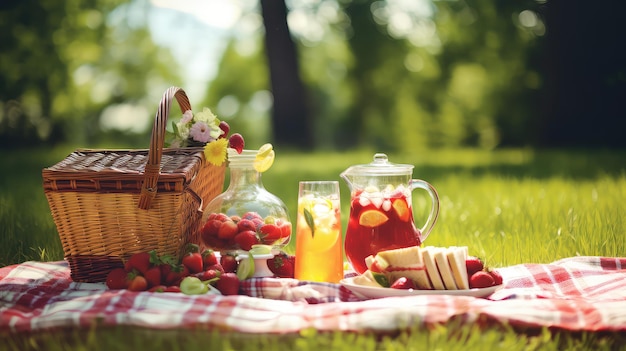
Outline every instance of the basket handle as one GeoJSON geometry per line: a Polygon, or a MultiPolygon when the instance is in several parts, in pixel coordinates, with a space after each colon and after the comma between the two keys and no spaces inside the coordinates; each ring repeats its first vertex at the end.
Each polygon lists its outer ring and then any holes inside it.
{"type": "Polygon", "coordinates": [[[166,125],[173,97],[176,99],[183,113],[187,110],[191,110],[191,106],[188,98],[184,90],[178,87],[172,86],[166,90],[159,104],[154,123],[151,136],[147,162],[144,171],[144,179],[140,194],[138,206],[141,209],[149,209],[152,201],[156,197],[158,179],[161,168],[161,159],[165,141],[166,125]]]}

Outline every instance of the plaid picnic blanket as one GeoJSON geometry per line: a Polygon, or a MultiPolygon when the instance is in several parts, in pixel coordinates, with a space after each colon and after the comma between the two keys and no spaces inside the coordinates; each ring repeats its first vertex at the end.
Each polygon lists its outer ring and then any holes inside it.
{"type": "Polygon", "coordinates": [[[309,328],[325,331],[355,331],[388,332],[409,327],[444,323],[453,319],[468,323],[500,323],[520,327],[549,327],[580,331],[626,331],[626,258],[588,257],[573,257],[546,264],[524,264],[499,268],[504,280],[504,287],[486,298],[444,295],[426,295],[362,299],[340,284],[315,283],[291,279],[255,278],[243,282],[242,295],[234,296],[208,295],[192,296],[176,293],[131,292],[124,290],[107,290],[104,284],[72,282],[67,262],[30,262],[0,268],[0,332],[25,332],[64,327],[78,328],[91,326],[95,323],[102,325],[128,325],[152,328],[207,328],[248,333],[293,333],[309,328]]]}

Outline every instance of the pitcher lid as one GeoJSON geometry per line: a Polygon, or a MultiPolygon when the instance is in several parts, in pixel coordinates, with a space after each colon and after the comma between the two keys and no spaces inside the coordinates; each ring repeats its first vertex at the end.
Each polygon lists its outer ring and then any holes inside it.
{"type": "Polygon", "coordinates": [[[411,175],[414,167],[413,165],[405,164],[397,164],[388,161],[388,156],[383,153],[376,153],[373,158],[372,162],[368,164],[356,165],[349,168],[343,173],[353,175],[411,175]]]}

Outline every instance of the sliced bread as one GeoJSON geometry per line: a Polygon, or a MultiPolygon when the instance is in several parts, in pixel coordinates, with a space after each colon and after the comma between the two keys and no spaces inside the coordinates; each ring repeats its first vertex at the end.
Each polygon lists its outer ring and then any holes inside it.
{"type": "Polygon", "coordinates": [[[447,256],[447,248],[434,248],[434,254],[435,260],[438,270],[443,282],[446,289],[449,290],[458,290],[457,286],[450,267],[447,256]]]}
{"type": "Polygon", "coordinates": [[[449,247],[446,251],[447,260],[448,260],[453,277],[457,288],[461,290],[469,289],[468,274],[467,276],[466,262],[468,251],[467,247],[449,247]]]}
{"type": "Polygon", "coordinates": [[[445,286],[443,282],[435,261],[435,256],[434,258],[436,248],[430,246],[422,248],[422,256],[426,267],[426,271],[433,289],[440,290],[446,290],[445,286]]]}

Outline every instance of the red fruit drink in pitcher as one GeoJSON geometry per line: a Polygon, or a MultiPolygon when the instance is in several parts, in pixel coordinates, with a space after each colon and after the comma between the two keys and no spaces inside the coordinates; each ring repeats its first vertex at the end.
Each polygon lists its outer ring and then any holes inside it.
{"type": "Polygon", "coordinates": [[[413,219],[410,190],[401,186],[392,191],[360,190],[352,195],[350,215],[345,240],[345,255],[355,271],[360,274],[368,270],[364,259],[370,255],[374,255],[380,251],[412,246],[421,245],[421,233],[415,226],[413,219]]]}

